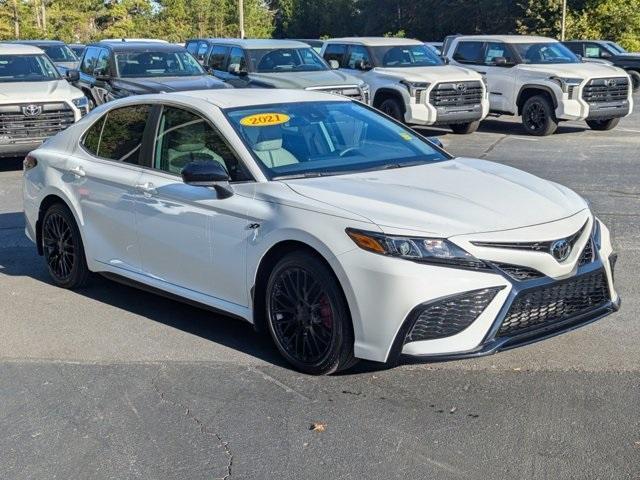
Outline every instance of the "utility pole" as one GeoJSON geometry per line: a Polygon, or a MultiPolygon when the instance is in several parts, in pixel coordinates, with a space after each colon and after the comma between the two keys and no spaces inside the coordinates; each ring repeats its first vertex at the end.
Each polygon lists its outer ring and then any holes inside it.
{"type": "Polygon", "coordinates": [[[18,4],[18,0],[13,0],[13,14],[14,32],[15,38],[18,39],[20,38],[20,18],[18,4]]]}
{"type": "Polygon", "coordinates": [[[561,34],[561,41],[565,41],[566,21],[567,0],[561,0],[563,1],[562,10],[562,15],[561,34]]]}
{"type": "Polygon", "coordinates": [[[244,19],[244,11],[243,0],[238,0],[238,9],[240,34],[240,38],[243,39],[245,38],[244,19]]]}

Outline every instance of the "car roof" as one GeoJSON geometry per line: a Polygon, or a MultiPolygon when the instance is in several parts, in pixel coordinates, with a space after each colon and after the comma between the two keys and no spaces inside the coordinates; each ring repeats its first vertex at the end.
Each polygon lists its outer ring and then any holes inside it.
{"type": "Polygon", "coordinates": [[[452,41],[459,41],[463,40],[468,41],[492,41],[510,43],[546,43],[557,42],[557,39],[539,36],[517,35],[462,35],[454,37],[452,41]]]}
{"type": "Polygon", "coordinates": [[[391,46],[414,45],[423,45],[423,42],[415,39],[395,37],[345,37],[343,38],[333,38],[326,41],[327,44],[334,43],[361,44],[367,46],[391,46]]]}
{"type": "Polygon", "coordinates": [[[202,40],[222,45],[231,45],[240,47],[246,49],[263,49],[286,48],[309,48],[309,45],[303,42],[294,40],[278,39],[250,39],[228,38],[203,38],[201,39],[191,39],[188,41],[202,40]]]}
{"type": "Polygon", "coordinates": [[[93,43],[86,46],[87,47],[96,47],[109,49],[115,52],[134,52],[165,51],[169,52],[184,51],[187,49],[183,46],[167,43],[151,42],[140,42],[102,41],[101,42],[93,43]]]}
{"type": "Polygon", "coordinates": [[[39,48],[33,45],[22,44],[14,43],[0,43],[0,54],[5,55],[25,55],[44,54],[44,52],[39,48]]]}

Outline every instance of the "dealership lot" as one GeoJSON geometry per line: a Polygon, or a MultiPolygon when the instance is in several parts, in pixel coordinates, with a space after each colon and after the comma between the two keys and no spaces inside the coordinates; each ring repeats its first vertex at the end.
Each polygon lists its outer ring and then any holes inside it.
{"type": "Polygon", "coordinates": [[[366,363],[345,374],[326,378],[304,377],[285,366],[269,340],[254,333],[249,326],[99,278],[85,291],[70,292],[51,287],[43,262],[23,234],[19,162],[7,162],[0,171],[0,303],[3,332],[0,338],[0,478],[370,478],[564,478],[637,478],[640,473],[640,348],[637,312],[640,305],[640,288],[635,280],[640,266],[640,159],[640,113],[635,113],[610,132],[592,132],[582,123],[564,123],[551,138],[526,137],[518,121],[488,119],[474,135],[456,136],[435,130],[450,152],[502,162],[569,186],[589,199],[599,217],[611,227],[620,256],[615,280],[624,304],[621,311],[592,325],[548,341],[487,358],[435,364],[408,364],[384,371],[366,363]],[[327,423],[324,432],[308,430],[313,422],[327,423]]]}

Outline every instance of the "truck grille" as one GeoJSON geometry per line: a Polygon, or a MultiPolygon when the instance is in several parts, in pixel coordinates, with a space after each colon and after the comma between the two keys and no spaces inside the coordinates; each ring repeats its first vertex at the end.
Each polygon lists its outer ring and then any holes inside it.
{"type": "Polygon", "coordinates": [[[459,333],[476,320],[489,304],[502,287],[489,288],[471,291],[449,297],[429,304],[424,307],[406,338],[404,343],[447,337],[459,333]]]}
{"type": "Polygon", "coordinates": [[[629,89],[629,79],[622,77],[616,77],[614,78],[594,79],[589,81],[583,89],[582,96],[585,101],[589,103],[600,103],[622,101],[627,101],[629,89]]]}
{"type": "Polygon", "coordinates": [[[33,141],[44,140],[67,128],[75,122],[74,111],[64,103],[51,103],[49,104],[32,104],[4,105],[0,106],[0,137],[6,137],[10,143],[28,143],[33,141]],[[26,112],[27,107],[35,107],[26,112]]]}
{"type": "Polygon", "coordinates": [[[609,300],[609,293],[606,279],[603,269],[543,287],[529,290],[518,295],[513,302],[498,332],[497,337],[519,334],[571,318],[589,312],[605,305],[609,300]]]}
{"type": "Polygon", "coordinates": [[[450,82],[437,84],[430,93],[429,102],[436,107],[456,107],[461,106],[476,105],[481,103],[483,94],[482,83],[478,81],[465,81],[463,82],[450,82]]]}

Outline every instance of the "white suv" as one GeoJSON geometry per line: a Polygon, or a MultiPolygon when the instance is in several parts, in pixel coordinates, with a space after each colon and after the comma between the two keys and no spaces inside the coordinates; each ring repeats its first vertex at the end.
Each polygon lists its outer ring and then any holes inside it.
{"type": "Polygon", "coordinates": [[[456,133],[470,133],[476,130],[481,120],[488,114],[489,106],[485,85],[481,75],[469,69],[448,65],[423,43],[416,40],[400,38],[369,37],[361,38],[353,37],[327,40],[322,49],[322,56],[329,62],[337,62],[342,69],[360,78],[369,85],[373,106],[398,120],[417,125],[448,125],[456,133]]]}
{"type": "Polygon", "coordinates": [[[47,55],[37,47],[17,44],[0,44],[0,157],[8,157],[22,155],[38,147],[43,141],[72,124],[88,111],[87,99],[81,91],[71,85],[63,78],[47,55]]]}
{"type": "Polygon", "coordinates": [[[591,63],[583,63],[581,59],[556,40],[548,38],[531,36],[458,36],[451,41],[444,54],[452,63],[473,69],[485,76],[488,83],[491,112],[496,114],[521,115],[524,127],[529,134],[541,136],[554,133],[560,120],[584,120],[593,130],[608,130],[614,128],[621,118],[632,113],[633,103],[629,75],[623,70],[613,66],[591,63]]]}

